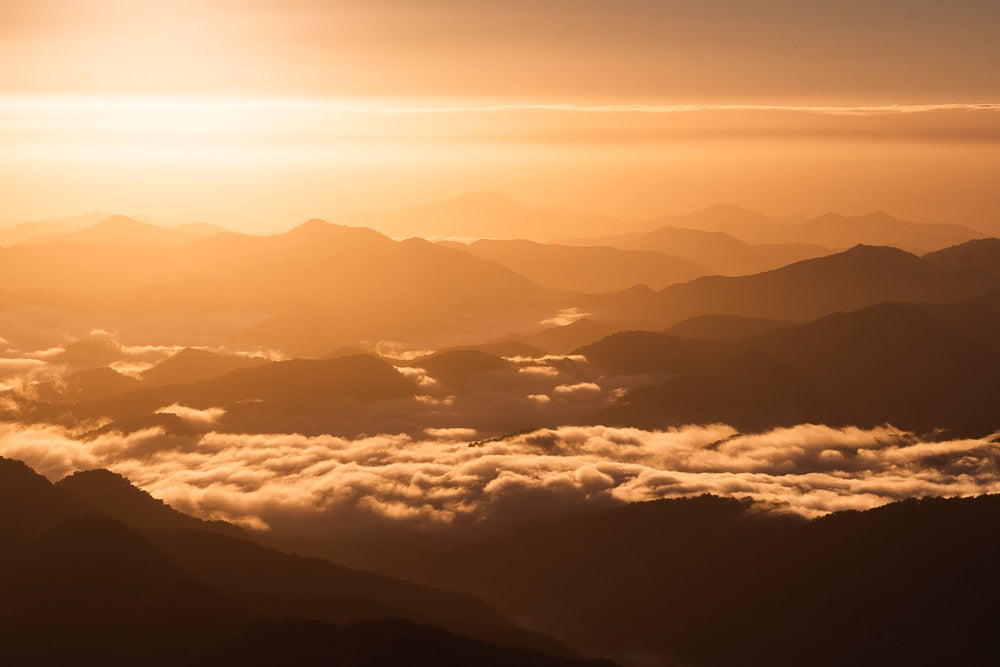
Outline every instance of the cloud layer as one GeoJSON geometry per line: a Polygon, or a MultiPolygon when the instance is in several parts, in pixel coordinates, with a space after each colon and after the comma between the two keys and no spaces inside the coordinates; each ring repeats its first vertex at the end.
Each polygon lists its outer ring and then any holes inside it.
{"type": "MultiPolygon", "coordinates": [[[[567,426],[472,443],[473,430],[429,430],[426,439],[384,434],[356,439],[293,434],[234,434],[168,435],[155,428],[125,436],[111,433],[87,441],[57,427],[0,425],[0,455],[21,459],[54,480],[80,469],[106,467],[123,474],[139,486],[183,511],[206,517],[227,519],[250,527],[283,529],[308,522],[313,530],[339,530],[349,525],[396,523],[422,527],[442,527],[509,522],[597,503],[612,504],[709,493],[751,498],[811,517],[844,509],[865,509],[906,497],[967,495],[1000,492],[1000,438],[927,441],[888,426],[870,430],[804,425],[745,435],[723,424],[689,426],[664,432],[599,426],[567,426]]],[[[171,412],[203,420],[216,418],[218,413],[171,406],[171,412]]]]}

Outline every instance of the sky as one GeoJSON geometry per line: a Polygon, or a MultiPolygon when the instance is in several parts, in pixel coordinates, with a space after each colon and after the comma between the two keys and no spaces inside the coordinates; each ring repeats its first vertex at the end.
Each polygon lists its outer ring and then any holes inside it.
{"type": "Polygon", "coordinates": [[[976,223],[999,215],[997,143],[1000,133],[1000,48],[995,37],[1000,5],[989,1],[886,0],[882,2],[798,0],[445,1],[191,0],[128,2],[121,0],[0,0],[0,221],[13,222],[101,210],[137,214],[177,223],[200,219],[248,229],[283,228],[308,218],[440,200],[468,191],[500,191],[534,205],[564,205],[632,219],[684,211],[726,201],[781,215],[884,210],[915,219],[976,223]]]}

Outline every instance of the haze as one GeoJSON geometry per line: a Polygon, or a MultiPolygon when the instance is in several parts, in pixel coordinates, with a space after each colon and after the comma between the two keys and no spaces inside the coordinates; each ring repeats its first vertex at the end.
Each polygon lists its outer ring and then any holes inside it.
{"type": "Polygon", "coordinates": [[[991,29],[999,17],[994,3],[871,3],[726,2],[709,7],[687,2],[569,3],[489,3],[459,10],[449,3],[201,3],[45,2],[4,4],[0,11],[0,94],[0,221],[17,222],[100,210],[145,215],[174,225],[202,219],[246,230],[285,229],[305,219],[431,202],[469,191],[500,191],[533,204],[567,206],[627,218],[651,217],[731,202],[783,216],[886,209],[913,220],[981,223],[996,217],[997,80],[998,57],[991,29]],[[809,108],[852,107],[849,117],[809,108]]]}
{"type": "Polygon", "coordinates": [[[1000,56],[997,2],[752,0],[417,2],[230,0],[153,2],[43,0],[0,3],[0,601],[0,647],[11,664],[642,667],[749,665],[994,665],[1000,506],[1000,56]]]}

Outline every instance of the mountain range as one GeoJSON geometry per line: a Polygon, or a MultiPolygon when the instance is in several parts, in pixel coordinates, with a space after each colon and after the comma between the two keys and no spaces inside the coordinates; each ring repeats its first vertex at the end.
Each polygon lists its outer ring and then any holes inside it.
{"type": "MultiPolygon", "coordinates": [[[[798,262],[770,271],[747,276],[709,276],[670,286],[658,292],[635,292],[629,301],[615,294],[592,297],[584,306],[605,317],[611,314],[621,319],[654,319],[665,327],[697,315],[724,314],[752,318],[802,321],[841,311],[853,310],[886,301],[917,302],[944,302],[964,300],[985,294],[1000,287],[996,277],[981,268],[992,257],[1000,257],[994,242],[986,239],[968,242],[956,248],[978,249],[976,262],[966,265],[956,258],[945,264],[935,252],[923,258],[892,247],[860,246],[829,256],[798,262]]],[[[966,256],[963,250],[950,251],[953,258],[966,256]]]]}
{"type": "Polygon", "coordinates": [[[338,566],[322,560],[281,553],[247,540],[233,527],[189,518],[152,499],[119,476],[103,471],[82,472],[53,485],[20,462],[0,458],[0,532],[4,540],[0,589],[5,594],[0,631],[7,658],[46,664],[64,660],[120,664],[133,663],[138,655],[145,664],[210,663],[239,656],[259,662],[237,638],[257,635],[256,642],[274,652],[279,645],[294,641],[293,654],[315,660],[332,650],[344,650],[344,664],[404,664],[415,657],[408,650],[418,648],[422,657],[443,664],[522,664],[545,665],[608,664],[578,660],[567,648],[546,637],[520,629],[476,598],[338,566]]]}
{"type": "Polygon", "coordinates": [[[757,244],[794,243],[814,244],[836,249],[844,249],[858,244],[895,246],[920,254],[992,235],[984,231],[960,225],[940,223],[917,223],[897,218],[883,211],[854,216],[831,212],[816,217],[793,220],[773,218],[758,212],[723,203],[689,214],[666,216],[658,219],[658,226],[724,233],[744,241],[757,244]]]}
{"type": "Polygon", "coordinates": [[[662,383],[634,389],[603,417],[614,424],[659,428],[689,423],[723,422],[750,431],[804,423],[870,427],[886,424],[926,434],[938,428],[957,436],[988,435],[1000,428],[993,401],[1000,391],[1000,292],[995,292],[968,302],[939,304],[885,303],[850,312],[831,314],[807,323],[791,325],[735,340],[701,340],[651,332],[620,332],[576,351],[611,374],[670,373],[675,376],[662,383]]]}
{"type": "Polygon", "coordinates": [[[228,231],[224,228],[206,223],[189,223],[169,228],[121,215],[109,215],[99,211],[81,216],[37,222],[26,222],[0,229],[0,246],[61,242],[68,243],[90,243],[131,246],[155,246],[183,244],[200,238],[228,231]]]}
{"type": "Polygon", "coordinates": [[[625,289],[637,284],[645,284],[656,289],[712,273],[708,268],[688,259],[650,250],[621,250],[617,248],[600,246],[581,247],[541,243],[524,240],[479,240],[467,245],[453,243],[448,246],[466,251],[480,258],[496,262],[549,289],[595,293],[611,292],[625,289]]]}

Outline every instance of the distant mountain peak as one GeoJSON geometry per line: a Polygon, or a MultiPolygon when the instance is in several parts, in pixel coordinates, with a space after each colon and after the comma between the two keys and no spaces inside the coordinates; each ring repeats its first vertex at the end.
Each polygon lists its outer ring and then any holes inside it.
{"type": "Polygon", "coordinates": [[[156,227],[156,225],[145,223],[121,214],[114,214],[97,223],[91,227],[91,229],[102,228],[107,229],[125,227],[129,228],[140,227],[156,227]]]}
{"type": "Polygon", "coordinates": [[[312,218],[294,228],[294,230],[301,230],[303,231],[317,229],[325,229],[335,226],[330,223],[320,218],[312,218]]]}
{"type": "MultiPolygon", "coordinates": [[[[906,222],[884,210],[880,209],[855,217],[854,220],[862,221],[867,224],[888,223],[902,223],[906,222]]],[[[851,219],[841,215],[840,220],[848,220],[851,219]]]]}
{"type": "Polygon", "coordinates": [[[12,485],[15,481],[43,486],[47,484],[45,478],[40,475],[23,461],[0,456],[0,480],[6,488],[12,485]]]}
{"type": "Polygon", "coordinates": [[[705,214],[717,214],[734,215],[758,217],[767,217],[758,211],[727,202],[710,205],[699,212],[705,214]]]}
{"type": "Polygon", "coordinates": [[[67,484],[72,485],[84,483],[95,485],[99,485],[107,488],[114,487],[126,490],[130,493],[136,492],[137,490],[126,477],[107,469],[97,468],[74,472],[62,480],[67,484]]]}
{"type": "Polygon", "coordinates": [[[459,195],[450,201],[458,203],[493,204],[514,205],[523,206],[522,203],[502,193],[494,191],[473,191],[459,195]]]}
{"type": "Polygon", "coordinates": [[[850,254],[859,255],[880,255],[887,256],[891,255],[900,256],[914,256],[913,254],[893,246],[860,243],[853,246],[847,250],[834,255],[830,255],[830,257],[836,257],[839,255],[846,255],[850,254]]]}

